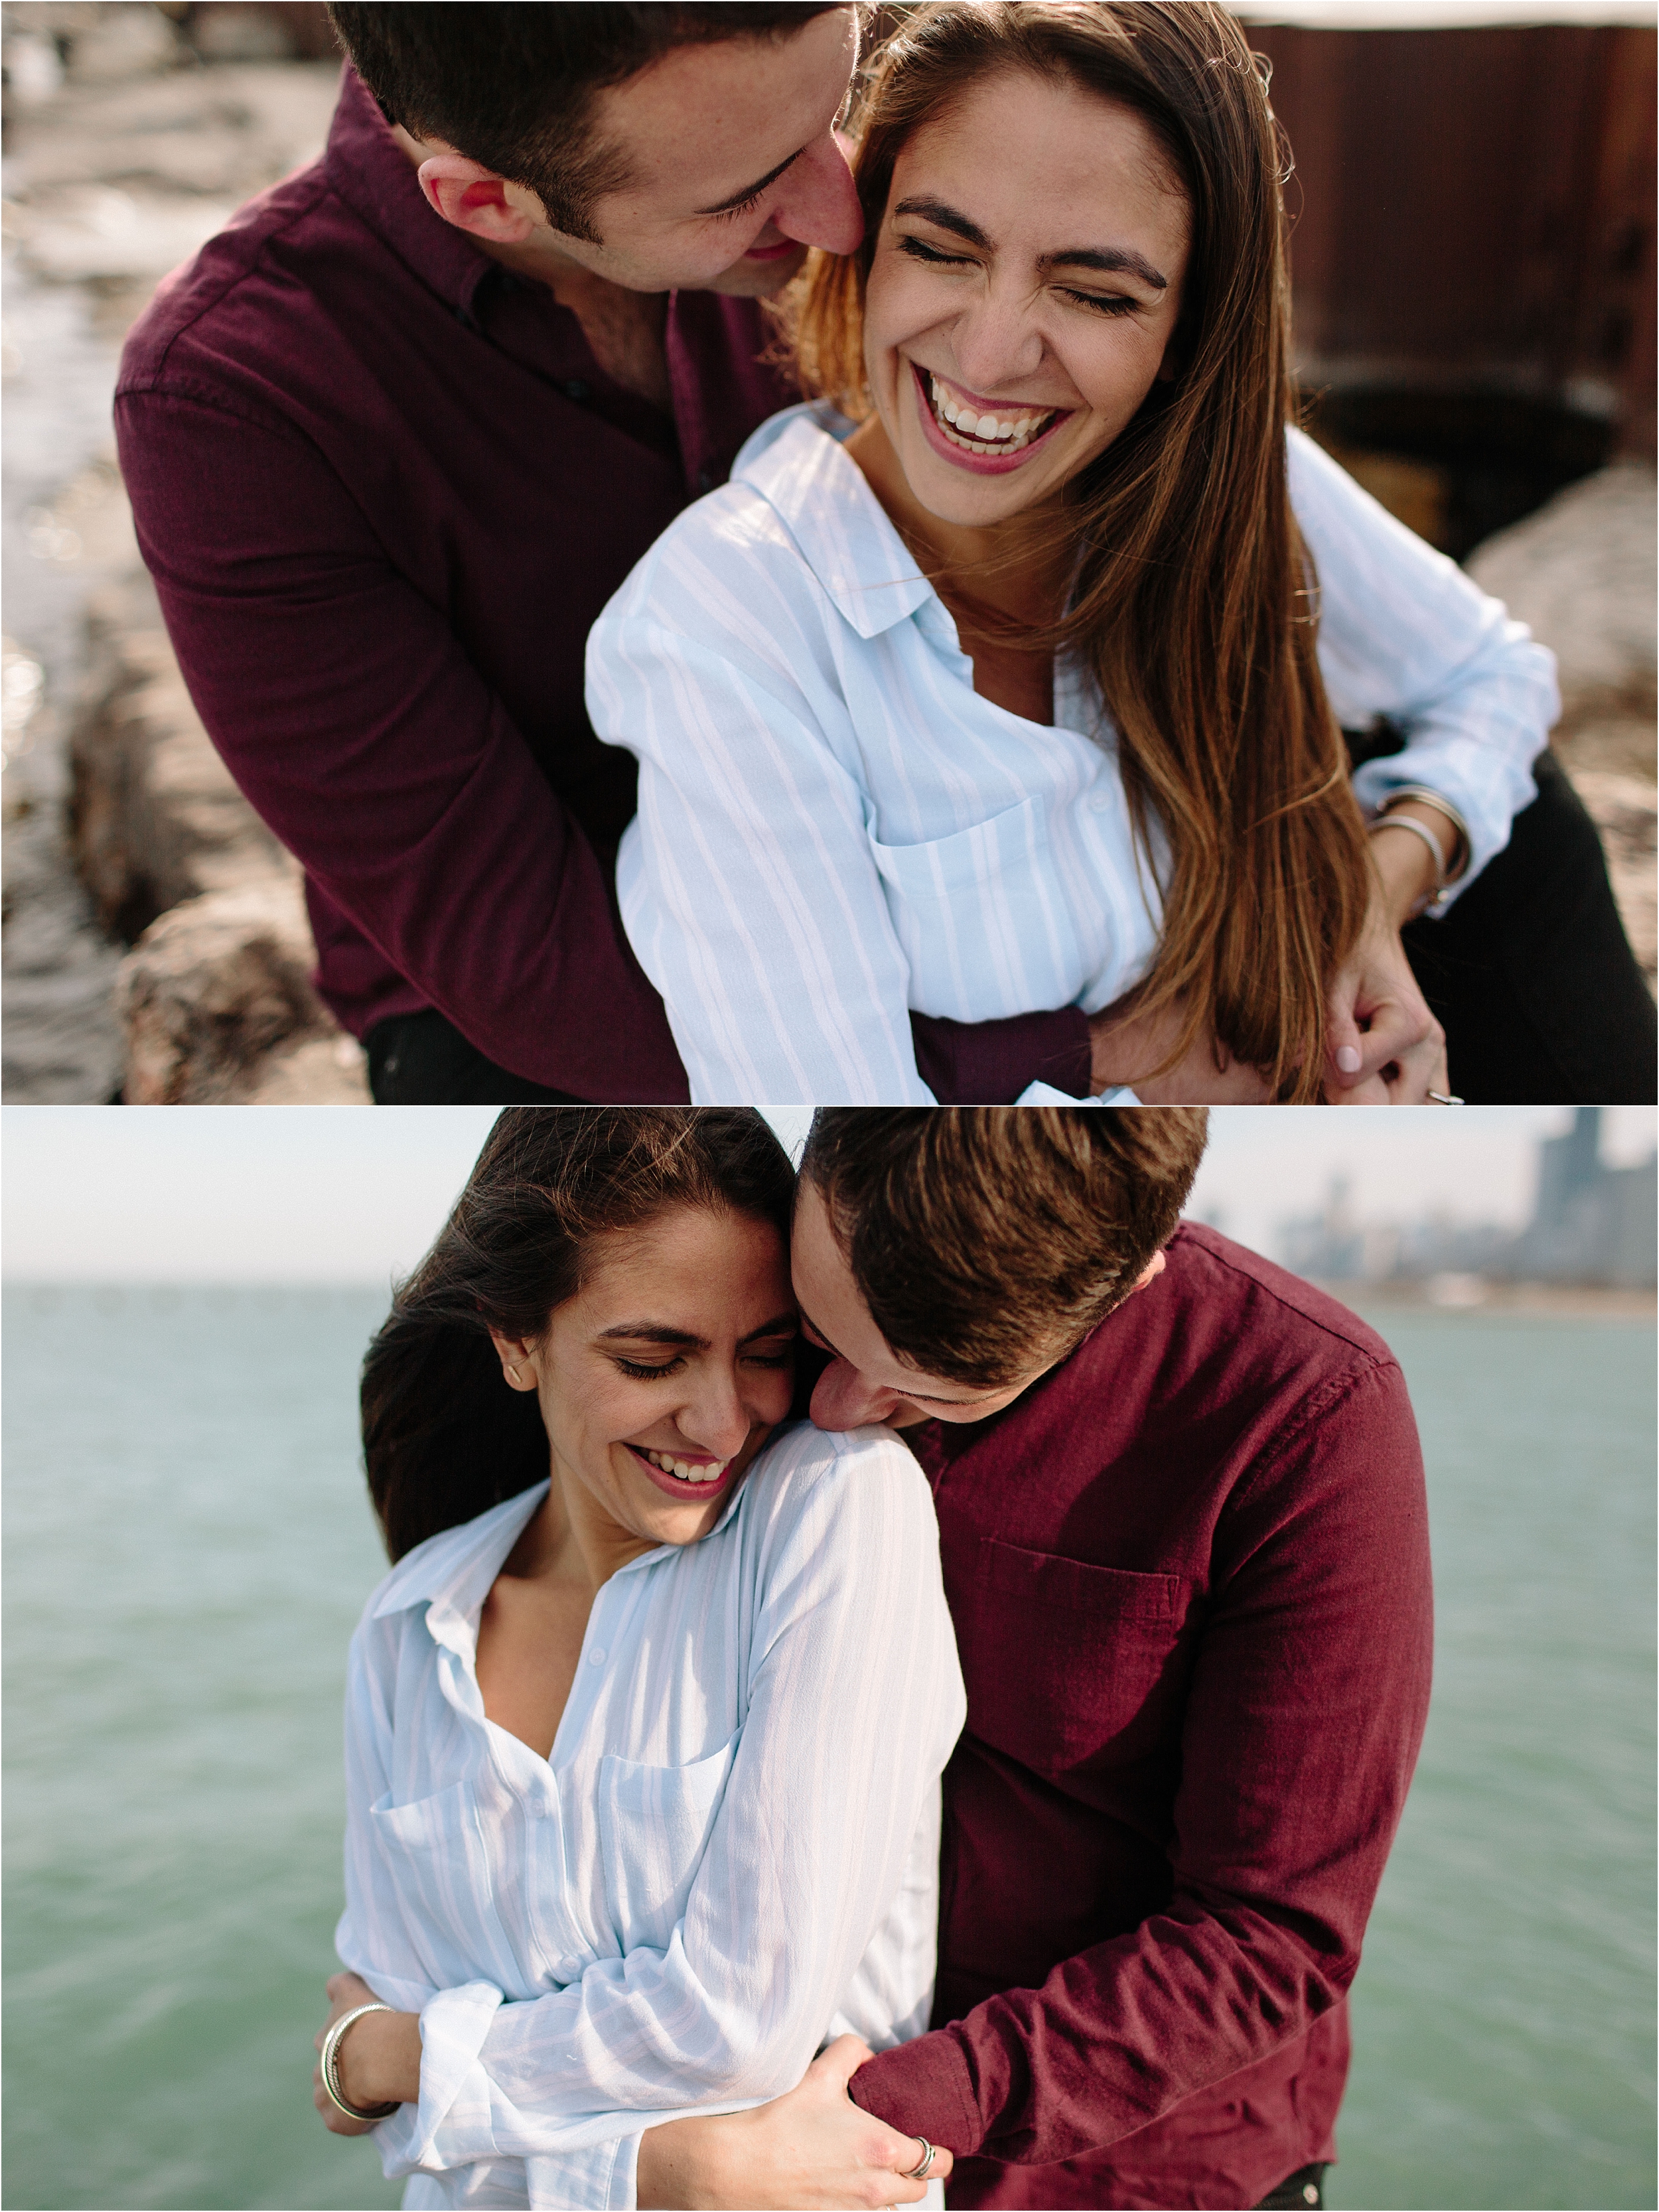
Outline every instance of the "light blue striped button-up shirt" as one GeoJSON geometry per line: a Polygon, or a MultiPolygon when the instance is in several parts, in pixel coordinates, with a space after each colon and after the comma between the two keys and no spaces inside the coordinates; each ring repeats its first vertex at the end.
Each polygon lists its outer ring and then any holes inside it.
{"type": "Polygon", "coordinates": [[[421,2094],[376,2130],[386,2174],[410,2176],[404,2206],[632,2206],[639,2132],[658,2118],[753,2105],[792,2087],[822,2042],[848,2030],[883,2049],[926,2028],[933,1990],[941,1774],[966,1712],[927,1481],[908,1450],[884,1429],[831,1435],[799,1425],[769,1443],[708,1536],[633,1559],[598,1591],[568,1703],[547,1759],[485,1717],[474,1666],[480,1607],[546,1485],[428,1540],[402,1560],[371,1599],[352,1644],[347,1689],[347,1908],[336,1933],[339,1956],[390,2004],[422,2014],[421,2094]]]}
{"type": "MultiPolygon", "coordinates": [[[[839,441],[847,426],[827,410],[798,407],[765,423],[739,453],[730,483],[677,518],[613,598],[589,637],[587,703],[596,732],[640,757],[639,814],[622,841],[617,883],[627,933],[665,1004],[698,1103],[928,1103],[911,1046],[911,1010],[969,1023],[1073,1005],[1097,1012],[1148,972],[1160,930],[1159,885],[1136,854],[1111,725],[1075,669],[1057,667],[1053,727],[1027,721],[976,694],[954,623],[839,441]]],[[[1406,783],[1435,788],[1459,807],[1472,833],[1470,880],[1507,840],[1513,815],[1536,794],[1530,769],[1558,709],[1553,658],[1459,569],[1394,520],[1310,439],[1288,433],[1291,501],[1320,580],[1319,664],[1334,712],[1347,728],[1387,715],[1406,732],[1406,750],[1363,767],[1355,783],[1367,806],[1406,783]]]]}

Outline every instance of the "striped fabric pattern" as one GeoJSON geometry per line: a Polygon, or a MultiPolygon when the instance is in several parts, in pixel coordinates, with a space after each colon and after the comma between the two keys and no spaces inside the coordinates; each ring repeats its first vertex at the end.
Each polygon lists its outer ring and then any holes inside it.
{"type": "Polygon", "coordinates": [[[940,1776],[965,1714],[928,1485],[908,1449],[881,1429],[834,1436],[799,1425],[770,1443],[708,1536],[632,1561],[600,1589],[550,1760],[484,1718],[473,1664],[479,1610],[497,1571],[545,1492],[544,1485],[419,1547],[372,1597],[351,1646],[347,1704],[347,1906],[336,1934],[339,1956],[389,2003],[422,2012],[422,2096],[377,2130],[386,2174],[410,2176],[405,2205],[632,2205],[639,2132],[656,2118],[742,2108],[791,2087],[824,2040],[849,2029],[883,2049],[926,2028],[933,1982],[940,1776]]]}
{"type": "MultiPolygon", "coordinates": [[[[810,406],[775,416],[743,448],[729,484],[686,510],[642,560],[595,624],[588,644],[588,711],[601,738],[633,750],[641,762],[639,812],[621,845],[617,884],[629,940],[663,999],[699,1103],[929,1103],[911,1048],[910,1011],[974,1022],[1073,1005],[1096,1012],[1147,972],[1160,930],[1159,851],[1150,871],[1136,857],[1112,726],[1075,669],[1057,670],[1054,727],[1031,723],[977,696],[953,622],[838,441],[847,424],[810,406]]],[[[1553,657],[1448,561],[1404,530],[1301,433],[1288,434],[1291,501],[1320,572],[1322,666],[1345,726],[1389,715],[1406,726],[1407,750],[1357,779],[1367,805],[1404,781],[1442,790],[1471,823],[1476,872],[1506,841],[1512,814],[1534,794],[1530,768],[1557,709],[1553,657]]]]}

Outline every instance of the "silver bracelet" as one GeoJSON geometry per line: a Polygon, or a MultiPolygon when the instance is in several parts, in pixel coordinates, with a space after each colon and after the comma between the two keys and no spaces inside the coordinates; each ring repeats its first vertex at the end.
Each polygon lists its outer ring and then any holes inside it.
{"type": "Polygon", "coordinates": [[[1382,814],[1367,826],[1368,836],[1392,829],[1407,830],[1421,840],[1433,857],[1435,878],[1432,890],[1413,906],[1411,920],[1425,914],[1433,914],[1442,904],[1447,886],[1445,878],[1445,857],[1434,834],[1425,825],[1404,815],[1382,814]]]}
{"type": "Polygon", "coordinates": [[[346,2030],[366,2014],[380,2011],[391,2012],[396,2008],[378,2001],[360,2006],[340,2018],[327,2033],[322,2051],[321,2070],[324,2087],[331,2100],[342,2112],[356,2121],[379,2121],[399,2109],[396,2100],[372,2109],[358,2109],[347,2101],[342,2093],[337,2075],[337,2049],[346,2030]]]}
{"type": "MultiPolygon", "coordinates": [[[[1407,786],[1392,789],[1382,802],[1382,814],[1386,816],[1394,807],[1408,800],[1422,804],[1442,816],[1450,823],[1462,845],[1462,864],[1454,873],[1448,866],[1446,872],[1449,882],[1460,880],[1467,870],[1473,850],[1473,842],[1468,823],[1459,810],[1443,795],[1426,787],[1407,786]]],[[[1453,857],[1458,848],[1454,844],[1453,857]]]]}

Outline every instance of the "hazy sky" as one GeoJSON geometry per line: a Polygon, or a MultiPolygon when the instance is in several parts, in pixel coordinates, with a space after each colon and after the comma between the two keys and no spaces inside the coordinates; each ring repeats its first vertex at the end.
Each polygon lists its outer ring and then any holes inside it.
{"type": "MultiPolygon", "coordinates": [[[[493,1118],[493,1109],[11,1108],[0,1114],[4,1210],[0,1255],[12,1279],[72,1281],[386,1281],[417,1261],[463,1182],[493,1118]]],[[[1441,1209],[1459,1218],[1522,1223],[1531,1206],[1537,1139],[1565,1126],[1562,1110],[1523,1109],[1310,1111],[1234,1108],[1218,1112],[1192,1207],[1242,1240],[1271,1253],[1278,1221],[1317,1207],[1334,1173],[1349,1176],[1363,1217],[1399,1219],[1441,1209]]],[[[1652,1149],[1656,1117],[1650,1109],[1613,1109],[1603,1117],[1608,1157],[1630,1160],[1652,1149]]],[[[797,1147],[809,1116],[785,1110],[772,1116],[787,1143],[797,1147]]]]}

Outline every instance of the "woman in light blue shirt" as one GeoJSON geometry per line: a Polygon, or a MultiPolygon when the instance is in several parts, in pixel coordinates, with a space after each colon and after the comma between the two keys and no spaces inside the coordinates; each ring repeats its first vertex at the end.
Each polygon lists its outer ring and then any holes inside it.
{"type": "Polygon", "coordinates": [[[1399,933],[1411,915],[1444,909],[1504,845],[1557,707],[1552,656],[1291,428],[1277,128],[1238,25],[1211,0],[1094,8],[1036,4],[923,8],[903,25],[878,70],[855,166],[870,231],[859,255],[810,266],[793,326],[803,380],[822,401],[774,419],[740,454],[730,485],[687,510],[641,562],[592,633],[588,698],[596,730],[640,756],[640,811],[620,854],[618,886],[630,940],[660,990],[697,1099],[927,1103],[908,1035],[910,1010],[971,1022],[1073,1004],[1091,1017],[1096,1085],[1133,1084],[1141,1098],[1417,1101],[1449,1095],[1443,1036],[1414,981],[1399,933]],[[1338,724],[1400,726],[1406,744],[1350,776],[1338,724]]]}
{"type": "MultiPolygon", "coordinates": [[[[314,2101],[337,2132],[376,2128],[386,2172],[408,2178],[404,2206],[632,2206],[641,2131],[684,2113],[739,2111],[794,2087],[819,2046],[848,2038],[826,2063],[844,2069],[927,2027],[933,1985],[940,1775],[965,1713],[927,1482],[910,1454],[884,1429],[839,1437],[788,1422],[796,1316],[788,1270],[789,1162],[758,1115],[672,1109],[509,1110],[497,1123],[448,1226],[396,1302],[364,1370],[364,1437],[371,1490],[396,1565],[370,1599],[351,1646],[347,1697],[347,1900],[314,2101]]],[[[939,2203],[949,2154],[892,2133],[890,2202],[939,2203]]]]}

